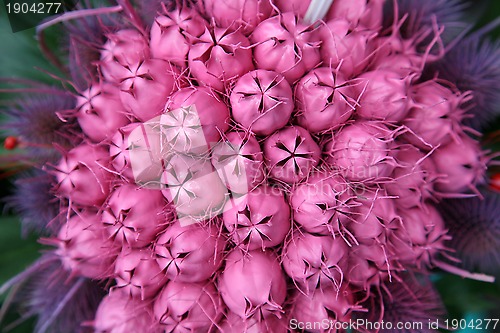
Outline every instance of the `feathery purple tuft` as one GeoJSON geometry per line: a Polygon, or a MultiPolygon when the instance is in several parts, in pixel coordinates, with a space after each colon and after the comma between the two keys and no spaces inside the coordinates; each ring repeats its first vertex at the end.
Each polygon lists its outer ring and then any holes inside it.
{"type": "MultiPolygon", "coordinates": [[[[389,329],[387,324],[384,329],[379,330],[378,333],[425,333],[438,332],[429,328],[429,321],[434,321],[443,317],[446,313],[444,306],[439,295],[433,287],[429,278],[425,276],[419,275],[415,276],[409,273],[404,275],[402,280],[392,282],[386,281],[384,287],[377,296],[372,298],[368,301],[363,306],[369,309],[369,313],[358,312],[358,317],[367,319],[371,322],[376,322],[381,319],[384,323],[393,322],[393,329],[389,329]],[[396,329],[396,323],[411,323],[412,327],[408,328],[396,329]],[[365,318],[368,314],[369,318],[365,318]]],[[[365,332],[374,332],[369,329],[365,332]]]]}
{"type": "MultiPolygon", "coordinates": [[[[466,16],[464,11],[471,5],[462,0],[397,0],[399,20],[406,14],[409,15],[401,29],[403,36],[409,38],[423,34],[429,35],[429,30],[433,25],[434,20],[441,26],[446,27],[441,37],[446,42],[450,41],[467,27],[463,22],[466,16]]],[[[392,25],[394,17],[394,5],[392,0],[385,2],[384,15],[384,26],[388,27],[392,25]]]]}
{"type": "Polygon", "coordinates": [[[23,175],[15,181],[14,194],[7,199],[7,207],[11,207],[16,214],[20,217],[24,235],[32,231],[43,234],[56,234],[60,226],[58,219],[60,206],[59,199],[55,197],[51,190],[55,179],[50,175],[38,169],[34,169],[34,171],[27,173],[23,175]]]}
{"type": "Polygon", "coordinates": [[[75,135],[78,131],[78,127],[74,120],[63,121],[58,117],[57,112],[67,110],[74,107],[74,99],[68,92],[64,92],[54,88],[47,87],[43,92],[28,95],[24,95],[22,99],[17,100],[16,105],[5,110],[7,118],[1,129],[5,130],[8,134],[18,137],[21,143],[25,145],[27,151],[31,156],[35,157],[37,162],[54,161],[60,157],[58,153],[54,148],[54,144],[64,147],[70,147],[76,144],[79,136],[75,135]]]}
{"type": "Polygon", "coordinates": [[[481,193],[483,198],[477,197],[458,199],[448,199],[441,202],[438,207],[452,238],[449,242],[449,246],[457,251],[456,256],[462,260],[462,265],[467,269],[485,273],[500,274],[500,192],[498,192],[482,188],[481,193]]]}
{"type": "Polygon", "coordinates": [[[470,110],[468,112],[472,117],[464,119],[464,123],[476,129],[483,129],[489,127],[500,115],[500,41],[493,42],[487,39],[482,38],[482,35],[472,34],[462,40],[446,54],[444,58],[435,65],[434,67],[440,77],[454,83],[460,91],[472,91],[473,98],[469,106],[470,110]]]}
{"type": "Polygon", "coordinates": [[[104,296],[104,291],[96,282],[82,277],[72,277],[68,271],[64,270],[58,258],[49,253],[33,264],[31,274],[22,282],[23,286],[21,291],[16,297],[15,302],[20,304],[24,311],[22,315],[24,319],[36,315],[37,319],[34,333],[83,333],[92,332],[92,328],[81,325],[88,322],[94,318],[97,307],[104,296]]]}

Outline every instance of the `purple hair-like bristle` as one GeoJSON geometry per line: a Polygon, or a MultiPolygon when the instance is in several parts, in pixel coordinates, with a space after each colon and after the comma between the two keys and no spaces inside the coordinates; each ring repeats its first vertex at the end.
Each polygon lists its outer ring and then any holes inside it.
{"type": "Polygon", "coordinates": [[[457,199],[447,199],[441,202],[438,207],[452,238],[447,245],[456,250],[456,255],[462,262],[464,268],[478,272],[498,275],[500,272],[500,193],[492,190],[482,189],[481,191],[482,197],[477,197],[457,199]]]}
{"type": "Polygon", "coordinates": [[[58,220],[60,205],[59,199],[54,196],[51,192],[55,179],[50,175],[38,169],[34,170],[23,175],[16,180],[12,195],[6,199],[8,207],[12,208],[15,213],[19,216],[22,224],[24,234],[33,231],[42,234],[52,234],[58,231],[60,224],[58,220]]]}
{"type": "MultiPolygon", "coordinates": [[[[100,50],[106,39],[106,34],[114,32],[120,28],[125,28],[127,24],[122,21],[119,16],[109,13],[92,16],[86,16],[73,20],[64,22],[64,28],[67,33],[67,42],[64,47],[67,48],[69,61],[68,65],[69,73],[73,84],[80,90],[85,90],[98,76],[97,66],[95,65],[100,58],[100,50]]],[[[88,1],[82,1],[77,6],[77,10],[82,10],[93,7],[88,1]]],[[[100,0],[96,8],[105,7],[106,3],[100,0]]]]}
{"type": "MultiPolygon", "coordinates": [[[[402,280],[386,281],[377,296],[371,298],[366,304],[361,304],[370,310],[369,313],[357,312],[356,315],[367,320],[372,323],[381,320],[385,323],[392,323],[393,326],[391,330],[387,324],[377,332],[382,333],[425,333],[438,332],[429,327],[429,321],[434,322],[444,316],[446,312],[440,296],[434,288],[430,279],[426,276],[408,273],[403,275],[402,280]],[[397,329],[396,323],[411,323],[413,327],[397,329]]],[[[375,332],[372,330],[368,329],[362,332],[375,332]]]]}
{"type": "Polygon", "coordinates": [[[32,316],[37,317],[34,333],[82,333],[93,332],[92,328],[81,325],[91,321],[94,317],[96,310],[105,293],[102,287],[92,280],[80,277],[74,277],[62,267],[60,260],[50,252],[43,256],[29,268],[15,278],[18,290],[13,301],[20,306],[22,318],[26,319],[32,316]]]}
{"type": "Polygon", "coordinates": [[[449,51],[442,60],[433,67],[438,73],[439,77],[448,80],[454,84],[462,91],[472,91],[473,98],[469,106],[469,113],[472,117],[464,119],[464,123],[476,129],[483,129],[489,127],[500,115],[500,41],[493,42],[487,39],[484,39],[481,33],[474,33],[462,40],[449,51]]]}
{"type": "MultiPolygon", "coordinates": [[[[429,29],[433,26],[434,20],[440,26],[444,26],[445,30],[441,36],[444,42],[449,42],[467,27],[465,23],[465,10],[469,5],[463,0],[397,0],[398,12],[399,20],[406,14],[409,14],[401,29],[403,36],[407,38],[415,37],[424,34],[429,38],[429,29]]],[[[394,0],[387,0],[384,10],[384,26],[389,28],[392,24],[394,19],[394,0]]]]}
{"type": "Polygon", "coordinates": [[[12,107],[6,107],[5,113],[7,116],[6,120],[0,128],[9,134],[18,138],[21,143],[25,144],[26,149],[30,156],[40,163],[56,159],[60,156],[54,148],[54,144],[63,147],[73,147],[77,142],[79,129],[75,120],[68,120],[64,121],[58,116],[57,112],[68,110],[74,108],[74,99],[69,93],[50,87],[40,88],[39,92],[23,94],[12,107]]]}

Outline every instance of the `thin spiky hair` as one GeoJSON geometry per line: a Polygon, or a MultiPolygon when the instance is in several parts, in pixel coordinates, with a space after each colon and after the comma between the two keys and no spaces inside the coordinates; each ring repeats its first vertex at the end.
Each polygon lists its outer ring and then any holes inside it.
{"type": "Polygon", "coordinates": [[[450,247],[456,250],[456,256],[462,260],[462,266],[467,269],[483,273],[500,274],[500,193],[495,191],[484,188],[480,190],[482,197],[477,196],[472,198],[450,199],[443,200],[438,206],[438,208],[445,221],[447,227],[452,238],[449,242],[450,247]]]}

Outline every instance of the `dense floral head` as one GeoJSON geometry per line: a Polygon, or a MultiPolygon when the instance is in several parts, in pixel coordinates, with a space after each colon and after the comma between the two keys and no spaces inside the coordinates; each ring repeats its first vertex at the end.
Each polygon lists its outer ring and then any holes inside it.
{"type": "MultiPolygon", "coordinates": [[[[73,325],[86,321],[97,332],[208,332],[213,331],[282,332],[288,321],[347,321],[358,309],[373,321],[426,322],[441,315],[441,303],[426,279],[414,278],[403,272],[414,271],[425,276],[434,267],[451,268],[439,259],[449,251],[446,241],[453,235],[457,250],[462,249],[461,224],[450,225],[448,209],[443,211],[450,233],[436,207],[443,198],[468,198],[462,216],[478,211],[488,216],[474,224],[480,231],[496,232],[497,199],[485,208],[471,198],[484,178],[488,157],[464,121],[472,99],[493,101],[495,82],[486,90],[482,84],[465,86],[445,80],[428,65],[446,54],[444,28],[448,28],[459,18],[463,7],[459,1],[400,1],[393,24],[383,28],[382,0],[350,0],[289,2],[267,0],[137,1],[118,0],[116,6],[87,11],[80,9],[61,19],[78,17],[85,27],[70,26],[70,93],[52,89],[50,94],[28,97],[8,112],[11,134],[40,156],[40,146],[58,149],[60,156],[42,169],[53,176],[39,186],[21,186],[14,202],[30,222],[38,212],[41,200],[50,203],[50,195],[61,206],[53,213],[62,220],[44,243],[56,247],[42,265],[53,267],[56,283],[65,276],[65,282],[52,287],[45,272],[40,280],[50,286],[30,296],[46,328],[50,327],[59,313],[45,314],[77,296],[91,278],[104,284],[106,295],[93,319],[85,307],[73,325]],[[20,194],[34,202],[21,204],[20,194]],[[23,192],[42,191],[47,197],[23,192]]],[[[498,66],[489,47],[484,49],[485,61],[470,71],[495,73],[498,66]]],[[[498,266],[497,242],[485,235],[479,250],[490,246],[488,261],[498,266]]],[[[455,50],[476,46],[471,43],[455,46],[455,50]]],[[[93,295],[80,295],[88,301],[94,301],[93,295]]],[[[60,324],[69,326],[70,315],[60,324]]],[[[327,332],[316,327],[310,332],[327,332]]]]}

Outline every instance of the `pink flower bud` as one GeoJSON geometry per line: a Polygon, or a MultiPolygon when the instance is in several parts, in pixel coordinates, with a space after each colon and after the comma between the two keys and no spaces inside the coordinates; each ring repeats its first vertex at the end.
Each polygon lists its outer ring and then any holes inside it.
{"type": "Polygon", "coordinates": [[[268,135],[287,124],[294,109],[291,88],[288,82],[279,74],[272,71],[256,70],[243,75],[237,82],[231,93],[230,98],[233,118],[246,128],[257,135],[268,135]]]}
{"type": "Polygon", "coordinates": [[[61,257],[64,266],[75,274],[93,279],[101,279],[112,276],[115,258],[118,254],[119,250],[108,237],[103,227],[100,222],[100,217],[96,212],[80,212],[68,219],[67,223],[61,227],[58,235],[59,245],[57,252],[61,257]]]}
{"type": "Polygon", "coordinates": [[[420,207],[425,201],[435,196],[434,185],[438,176],[434,163],[430,157],[419,151],[419,149],[413,146],[408,147],[397,151],[394,155],[398,165],[390,176],[395,180],[384,185],[388,193],[393,196],[397,196],[394,200],[397,205],[402,208],[420,207]]]}
{"type": "Polygon", "coordinates": [[[151,314],[151,310],[148,305],[136,299],[130,298],[129,296],[118,291],[113,291],[102,300],[97,310],[96,317],[93,324],[96,333],[127,333],[132,331],[158,333],[160,332],[151,314]]]}
{"type": "MultiPolygon", "coordinates": [[[[208,88],[200,87],[192,87],[179,90],[170,97],[166,105],[166,109],[171,111],[176,109],[194,106],[205,137],[205,142],[211,147],[220,140],[221,134],[228,130],[229,126],[229,109],[219,96],[208,88]]],[[[178,125],[172,128],[173,132],[181,130],[183,126],[178,125]]],[[[206,147],[203,147],[205,150],[206,153],[206,147]]]]}
{"type": "Polygon", "coordinates": [[[136,30],[128,29],[124,29],[108,35],[108,41],[105,43],[101,52],[101,56],[100,67],[104,77],[108,82],[119,83],[122,76],[126,71],[126,67],[134,66],[149,58],[149,52],[150,52],[147,41],[142,34],[136,30]]]}
{"type": "Polygon", "coordinates": [[[250,33],[261,21],[266,19],[272,14],[272,7],[269,0],[203,0],[204,9],[209,17],[213,17],[217,26],[224,28],[231,28],[232,30],[236,30],[240,29],[246,34],[250,33]]]}
{"type": "Polygon", "coordinates": [[[375,50],[374,41],[376,36],[375,32],[369,30],[353,31],[349,31],[349,22],[340,18],[331,20],[319,27],[318,34],[319,40],[321,40],[321,57],[323,61],[323,66],[336,69],[348,79],[360,74],[370,63],[370,56],[375,50]]]}
{"type": "Polygon", "coordinates": [[[420,268],[422,265],[431,266],[432,260],[437,253],[445,249],[444,241],[449,238],[446,234],[445,224],[441,216],[434,206],[425,203],[422,208],[413,208],[399,211],[403,223],[395,233],[397,238],[405,242],[408,246],[403,246],[398,243],[394,243],[396,255],[398,255],[400,261],[410,265],[415,265],[420,268]]]}
{"type": "Polygon", "coordinates": [[[314,40],[313,36],[314,28],[298,22],[298,18],[292,13],[288,12],[286,13],[272,17],[260,23],[255,29],[250,37],[252,43],[257,44],[254,49],[254,56],[257,68],[276,71],[283,74],[289,83],[292,84],[310,70],[320,63],[319,43],[314,40]]]}
{"type": "Polygon", "coordinates": [[[391,140],[389,131],[384,125],[376,123],[366,122],[358,122],[343,128],[333,139],[325,145],[326,161],[338,167],[346,178],[353,181],[372,180],[387,176],[393,171],[393,159],[388,154],[390,148],[389,144],[391,140]]]}
{"type": "Polygon", "coordinates": [[[155,245],[154,251],[156,255],[156,260],[161,268],[169,279],[178,282],[201,282],[210,278],[220,266],[226,242],[224,238],[219,236],[219,231],[215,225],[203,226],[199,224],[194,224],[187,226],[182,226],[178,221],[168,227],[159,237],[155,245]]]}
{"type": "Polygon", "coordinates": [[[259,318],[255,316],[248,319],[244,319],[232,312],[228,312],[226,319],[222,323],[220,327],[220,333],[239,333],[243,332],[248,333],[287,333],[288,323],[284,317],[280,318],[276,317],[273,313],[263,318],[259,318]]]}
{"type": "Polygon", "coordinates": [[[167,189],[161,191],[167,200],[173,203],[178,214],[204,220],[214,216],[219,212],[223,205],[226,197],[227,189],[222,182],[211,164],[209,159],[200,158],[184,155],[177,154],[168,157],[165,161],[166,167],[161,180],[167,189]]]}
{"type": "Polygon", "coordinates": [[[346,263],[348,248],[344,240],[340,237],[333,238],[331,235],[323,236],[317,236],[307,233],[295,232],[285,246],[283,253],[283,267],[285,271],[298,285],[297,287],[305,293],[310,295],[317,288],[324,290],[328,288],[334,288],[338,291],[343,281],[344,268],[346,270],[346,263]]]}
{"type": "Polygon", "coordinates": [[[343,218],[341,215],[348,212],[349,208],[345,203],[349,196],[348,189],[348,182],[338,174],[323,171],[311,174],[306,181],[300,184],[291,191],[290,204],[293,211],[293,219],[303,227],[307,232],[324,235],[330,235],[338,229],[336,222],[338,218],[343,218]]]}
{"type": "Polygon", "coordinates": [[[84,133],[94,142],[99,142],[104,140],[113,136],[117,129],[129,123],[128,115],[120,100],[119,94],[119,90],[115,87],[108,84],[98,83],[94,83],[90,88],[83,92],[81,96],[77,98],[76,104],[77,116],[78,122],[84,133]]]}
{"type": "Polygon", "coordinates": [[[182,83],[179,78],[180,75],[178,70],[168,62],[157,59],[150,59],[143,62],[130,66],[127,73],[122,79],[120,86],[120,97],[125,108],[134,114],[135,117],[142,121],[146,121],[162,113],[166,102],[171,93],[177,89],[182,83]]]}
{"type": "Polygon", "coordinates": [[[301,18],[303,18],[307,11],[311,3],[311,0],[274,0],[275,5],[278,7],[281,12],[281,13],[290,12],[301,18]]]}
{"type": "Polygon", "coordinates": [[[265,140],[263,149],[266,164],[272,177],[290,183],[296,183],[307,177],[314,167],[318,165],[320,158],[322,152],[307,130],[298,126],[290,126],[276,132],[265,140]]]}
{"type": "Polygon", "coordinates": [[[462,131],[460,123],[463,117],[464,111],[459,108],[465,96],[454,92],[439,83],[432,81],[427,81],[414,87],[410,92],[411,96],[413,97],[414,103],[407,118],[404,120],[404,124],[409,127],[414,134],[405,135],[405,139],[414,145],[423,149],[429,150],[433,147],[440,145],[446,144],[457,137],[462,131]]]}
{"type": "Polygon", "coordinates": [[[201,36],[205,29],[206,23],[202,17],[193,9],[186,6],[183,6],[167,13],[163,16],[157,16],[151,28],[150,36],[150,42],[151,54],[153,58],[165,60],[177,65],[182,68],[186,67],[187,55],[193,38],[201,36]]]}
{"type": "Polygon", "coordinates": [[[282,312],[282,305],[286,297],[286,281],[276,256],[270,251],[264,252],[257,250],[251,251],[245,254],[237,248],[227,256],[225,270],[221,275],[218,282],[218,289],[225,303],[230,310],[242,318],[248,318],[257,313],[265,315],[282,312]]]}
{"type": "Polygon", "coordinates": [[[359,105],[356,109],[356,112],[360,117],[371,120],[383,120],[389,122],[397,122],[402,120],[408,112],[408,90],[410,82],[409,77],[402,77],[398,74],[394,72],[385,70],[378,70],[362,73],[358,78],[360,83],[356,86],[359,96],[359,105]]]}
{"type": "Polygon", "coordinates": [[[150,245],[164,226],[170,222],[164,211],[165,201],[160,191],[140,188],[134,185],[124,184],[114,190],[107,203],[107,207],[102,214],[102,220],[110,237],[120,244],[136,248],[140,248],[150,245]]]}
{"type": "Polygon", "coordinates": [[[81,144],[64,155],[57,166],[55,172],[58,182],[57,189],[57,193],[70,199],[73,203],[90,206],[97,206],[103,203],[110,191],[110,184],[114,175],[105,169],[110,168],[109,153],[102,147],[92,146],[85,144],[81,144]]]}
{"type": "Polygon", "coordinates": [[[478,142],[466,136],[462,136],[459,142],[453,141],[449,142],[448,144],[438,148],[431,156],[432,161],[434,162],[438,173],[445,177],[436,183],[436,189],[441,192],[457,194],[469,191],[475,189],[475,186],[484,179],[486,168],[487,170],[485,153],[481,151],[481,148],[478,142]]]}
{"type": "Polygon", "coordinates": [[[297,121],[301,126],[314,133],[328,130],[335,129],[344,124],[351,116],[355,107],[355,101],[351,87],[349,87],[341,75],[336,75],[330,68],[322,67],[311,71],[302,78],[295,86],[295,93],[297,113],[297,121]]]}
{"type": "Polygon", "coordinates": [[[206,30],[191,46],[188,56],[188,61],[190,72],[200,84],[208,86],[219,91],[224,91],[224,87],[227,86],[229,81],[237,79],[240,76],[254,69],[252,61],[252,53],[248,39],[240,31],[233,31],[226,29],[214,27],[206,30]]]}
{"type": "Polygon", "coordinates": [[[329,328],[322,325],[319,329],[316,323],[349,322],[351,315],[351,310],[354,306],[353,294],[351,290],[344,288],[339,292],[334,288],[321,288],[306,296],[300,292],[296,292],[293,303],[291,314],[296,323],[300,322],[307,326],[307,332],[317,333],[332,332],[329,328]]]}
{"type": "Polygon", "coordinates": [[[350,28],[353,29],[359,26],[359,28],[367,28],[373,30],[378,30],[382,27],[383,15],[383,9],[385,0],[334,0],[326,17],[326,20],[337,19],[341,18],[347,20],[350,24],[350,28]]]}
{"type": "Polygon", "coordinates": [[[275,246],[281,243],[290,229],[290,209],[281,191],[267,186],[261,186],[256,188],[247,194],[241,197],[231,199],[226,203],[223,214],[224,224],[228,230],[234,242],[243,249],[250,250],[275,246]]]}
{"type": "Polygon", "coordinates": [[[349,253],[349,268],[345,275],[346,279],[354,286],[366,289],[373,285],[379,285],[381,281],[385,279],[388,275],[387,271],[395,266],[387,263],[388,261],[388,257],[384,245],[371,244],[373,245],[362,245],[354,246],[349,253]]]}
{"type": "Polygon", "coordinates": [[[116,261],[115,268],[115,276],[116,284],[112,289],[119,289],[124,293],[142,300],[147,300],[153,298],[166,282],[166,277],[153,256],[153,252],[148,248],[143,249],[124,249],[119,255],[116,261]]]}
{"type": "Polygon", "coordinates": [[[237,132],[229,132],[221,143],[214,147],[212,154],[212,163],[224,184],[232,193],[244,194],[257,186],[264,181],[263,153],[255,137],[249,133],[237,132]]]}
{"type": "Polygon", "coordinates": [[[127,178],[132,182],[151,188],[160,188],[159,184],[163,170],[162,164],[165,152],[159,128],[159,116],[150,121],[145,123],[133,123],[119,129],[113,137],[110,144],[110,155],[113,167],[123,176],[127,178]]]}
{"type": "Polygon", "coordinates": [[[154,303],[154,313],[156,318],[160,323],[163,332],[181,333],[186,332],[210,332],[222,316],[223,306],[219,294],[212,283],[207,283],[203,284],[197,283],[185,283],[170,281],[162,291],[154,303]]]}
{"type": "Polygon", "coordinates": [[[372,245],[376,239],[383,237],[383,234],[392,222],[399,223],[400,218],[396,213],[396,208],[393,199],[384,190],[378,189],[372,192],[367,191],[358,197],[356,201],[359,204],[354,207],[351,212],[351,218],[348,223],[347,228],[358,242],[363,244],[372,245]]]}

